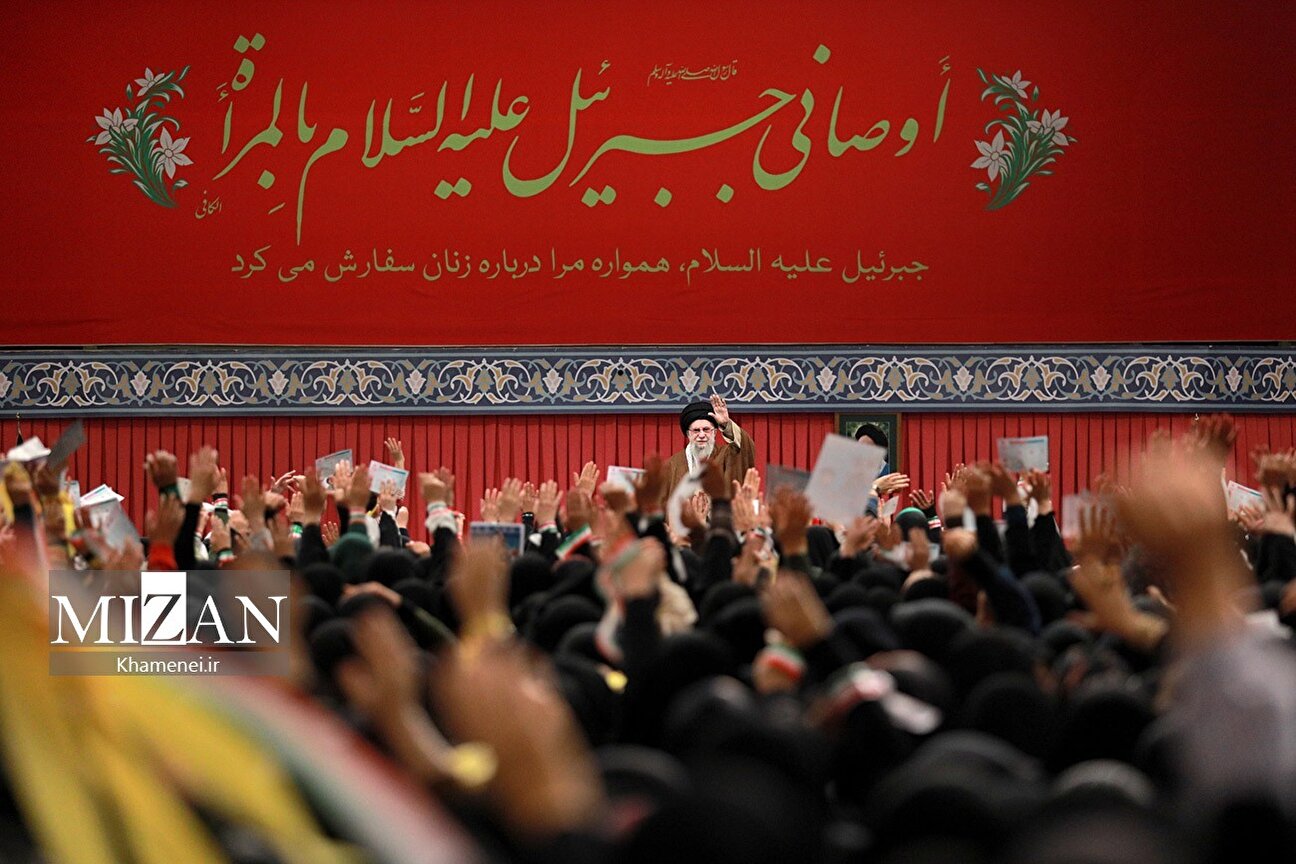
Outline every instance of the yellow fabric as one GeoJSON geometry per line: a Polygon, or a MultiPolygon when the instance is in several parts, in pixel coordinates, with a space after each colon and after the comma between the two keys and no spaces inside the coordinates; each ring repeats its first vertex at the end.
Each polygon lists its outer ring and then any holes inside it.
{"type": "Polygon", "coordinates": [[[201,864],[226,860],[188,801],[195,801],[223,820],[256,830],[286,862],[341,862],[362,860],[351,847],[324,836],[291,781],[268,749],[187,691],[177,679],[140,677],[57,677],[49,675],[46,624],[39,602],[46,600],[21,579],[0,572],[0,746],[7,775],[26,821],[49,861],[61,864],[102,864],[126,857],[147,864],[181,861],[201,864]]]}
{"type": "MultiPolygon", "coordinates": [[[[0,509],[3,513],[4,517],[6,523],[12,523],[14,518],[14,512],[12,503],[5,484],[0,481],[0,509]]],[[[11,462],[4,472],[5,477],[15,468],[21,471],[21,466],[11,462]]]]}

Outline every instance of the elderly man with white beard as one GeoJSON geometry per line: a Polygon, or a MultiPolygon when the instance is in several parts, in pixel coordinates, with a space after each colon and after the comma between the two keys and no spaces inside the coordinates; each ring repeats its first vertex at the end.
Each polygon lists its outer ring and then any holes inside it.
{"type": "Polygon", "coordinates": [[[667,481],[663,500],[668,499],[677,484],[704,460],[721,468],[727,489],[735,481],[742,482],[747,470],[755,466],[755,450],[752,438],[731,419],[725,400],[713,394],[708,401],[694,402],[684,408],[680,415],[680,426],[687,439],[685,448],[671,456],[665,466],[667,481]],[[717,441],[717,432],[723,434],[724,442],[717,441]]]}

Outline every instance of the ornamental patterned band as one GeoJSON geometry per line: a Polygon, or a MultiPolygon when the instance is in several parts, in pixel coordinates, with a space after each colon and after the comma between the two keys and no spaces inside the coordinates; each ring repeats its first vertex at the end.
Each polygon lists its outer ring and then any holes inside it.
{"type": "Polygon", "coordinates": [[[340,412],[367,414],[494,412],[503,413],[667,411],[715,391],[742,406],[767,411],[898,409],[913,411],[1055,410],[1068,405],[1090,410],[1290,410],[1296,407],[1296,349],[1286,347],[1130,346],[1008,346],[989,351],[957,346],[824,346],[801,349],[782,346],[638,348],[432,349],[143,349],[0,352],[0,411],[35,416],[178,414],[242,415],[340,412]]]}

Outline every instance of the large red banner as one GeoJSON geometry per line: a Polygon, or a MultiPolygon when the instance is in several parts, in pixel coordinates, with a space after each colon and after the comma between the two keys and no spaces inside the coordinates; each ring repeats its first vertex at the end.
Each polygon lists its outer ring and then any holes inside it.
{"type": "Polygon", "coordinates": [[[1,340],[14,344],[210,343],[427,345],[1238,340],[1290,339],[1293,303],[1286,257],[1296,225],[1296,125],[1291,94],[1296,15],[1286,3],[838,3],[266,3],[235,0],[208,4],[119,3],[92,15],[76,3],[26,3],[8,10],[0,96],[8,139],[1,340]]]}

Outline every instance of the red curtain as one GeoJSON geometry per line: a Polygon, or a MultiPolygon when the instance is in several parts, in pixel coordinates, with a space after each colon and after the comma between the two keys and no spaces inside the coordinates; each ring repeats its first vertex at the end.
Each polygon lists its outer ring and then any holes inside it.
{"type": "MultiPolygon", "coordinates": [[[[263,478],[291,469],[300,470],[321,455],[350,446],[360,460],[386,459],[383,440],[390,435],[403,441],[411,471],[446,465],[457,475],[457,507],[475,517],[481,493],[512,475],[538,481],[555,477],[565,486],[584,461],[592,458],[601,465],[640,466],[646,453],[668,454],[684,444],[674,415],[589,415],[526,416],[480,415],[445,417],[280,417],[214,418],[192,417],[97,418],[85,420],[88,443],[71,461],[71,473],[85,491],[106,482],[127,498],[123,504],[138,523],[155,500],[141,466],[146,453],[161,448],[180,454],[182,475],[189,455],[204,443],[216,446],[233,479],[252,472],[263,478]]],[[[916,413],[901,417],[901,469],[912,475],[916,486],[932,490],[952,464],[993,457],[996,437],[1048,434],[1056,499],[1082,489],[1100,472],[1127,473],[1144,439],[1158,427],[1179,434],[1192,423],[1192,414],[1060,413],[1032,414],[986,413],[936,414],[916,413]]],[[[735,411],[735,419],[754,437],[759,468],[768,463],[810,468],[825,435],[835,429],[831,413],[752,414],[735,411]]],[[[1254,472],[1248,453],[1260,445],[1276,450],[1296,447],[1296,414],[1250,414],[1237,416],[1238,442],[1228,466],[1228,476],[1250,486],[1254,472]]],[[[22,431],[51,445],[70,420],[23,420],[22,431]]],[[[413,536],[423,535],[416,488],[410,488],[413,536]]],[[[0,442],[11,447],[17,430],[14,419],[0,420],[0,442]]]]}

